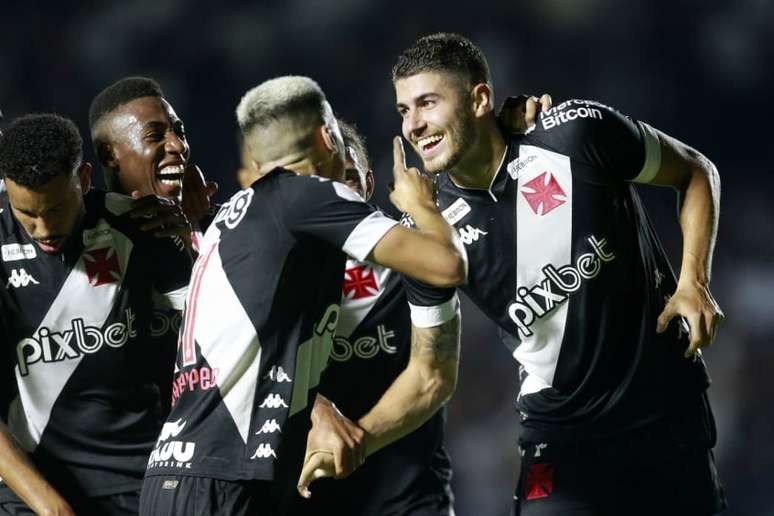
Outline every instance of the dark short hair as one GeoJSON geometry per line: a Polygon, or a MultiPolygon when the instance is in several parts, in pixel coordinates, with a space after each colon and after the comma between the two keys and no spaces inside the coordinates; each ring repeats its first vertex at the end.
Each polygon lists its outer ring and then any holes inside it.
{"type": "Polygon", "coordinates": [[[160,98],[164,96],[161,87],[155,80],[145,77],[136,76],[123,78],[107,87],[95,96],[91,103],[89,110],[89,120],[90,130],[93,132],[97,124],[102,117],[110,113],[119,107],[135,99],[145,97],[156,97],[160,98]]]}
{"type": "Polygon", "coordinates": [[[340,118],[338,118],[338,124],[340,128],[344,142],[346,147],[352,147],[356,155],[357,160],[368,169],[371,169],[369,157],[365,142],[365,137],[360,134],[355,125],[340,118]]]}
{"type": "Polygon", "coordinates": [[[83,140],[73,120],[54,114],[31,114],[17,118],[5,130],[0,138],[0,174],[25,187],[39,187],[57,176],[73,174],[82,161],[83,155],[83,140]]]}
{"type": "Polygon", "coordinates": [[[480,83],[486,83],[491,84],[491,77],[489,68],[486,58],[479,48],[469,40],[461,35],[450,33],[436,33],[422,37],[400,54],[396,63],[392,70],[392,82],[424,72],[448,72],[456,74],[467,80],[471,86],[480,83]]]}

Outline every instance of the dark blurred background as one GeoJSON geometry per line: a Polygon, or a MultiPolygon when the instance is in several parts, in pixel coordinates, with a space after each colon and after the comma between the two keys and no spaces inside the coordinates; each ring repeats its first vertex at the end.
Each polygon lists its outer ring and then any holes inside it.
{"type": "MultiPolygon", "coordinates": [[[[365,0],[230,2],[169,0],[49,2],[28,1],[0,5],[0,105],[7,119],[29,112],[54,111],[74,119],[87,136],[87,111],[91,98],[106,85],[126,75],[139,74],[155,77],[186,124],[194,158],[209,178],[220,182],[219,201],[235,191],[234,173],[238,165],[234,108],[244,91],[270,77],[300,73],[318,79],[340,116],[356,122],[367,138],[379,182],[377,199],[386,204],[385,188],[391,168],[390,138],[400,130],[389,73],[398,52],[422,35],[437,31],[457,31],[473,39],[488,55],[499,103],[507,94],[550,92],[556,104],[571,97],[596,99],[647,122],[703,151],[721,172],[723,195],[712,290],[728,318],[714,346],[705,353],[714,381],[711,393],[720,431],[716,455],[732,506],[727,515],[774,515],[774,356],[771,294],[774,290],[774,259],[772,146],[766,127],[774,112],[765,97],[774,85],[774,3],[764,0],[666,2],[662,1],[558,0],[491,2],[365,0]]],[[[449,410],[448,443],[454,461],[458,516],[508,515],[516,469],[516,366],[486,320],[468,303],[466,308],[460,385],[449,410]]],[[[673,260],[679,266],[680,234],[676,219],[676,199],[672,190],[641,188],[673,260]]]]}

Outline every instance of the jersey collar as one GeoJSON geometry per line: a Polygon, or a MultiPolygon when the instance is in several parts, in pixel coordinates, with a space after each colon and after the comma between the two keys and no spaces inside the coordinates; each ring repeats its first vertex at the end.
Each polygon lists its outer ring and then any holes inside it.
{"type": "Polygon", "coordinates": [[[489,186],[487,189],[474,188],[469,188],[461,186],[455,183],[450,174],[447,174],[448,179],[455,188],[470,192],[486,192],[494,202],[498,202],[499,198],[504,191],[508,175],[505,171],[507,169],[506,160],[510,153],[511,143],[506,139],[507,143],[496,172],[493,176],[489,186]]]}

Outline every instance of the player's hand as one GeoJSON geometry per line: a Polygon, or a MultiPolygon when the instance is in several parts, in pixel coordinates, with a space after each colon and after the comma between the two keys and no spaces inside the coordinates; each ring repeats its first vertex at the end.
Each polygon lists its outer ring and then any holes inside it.
{"type": "Polygon", "coordinates": [[[297,490],[301,496],[308,499],[313,495],[309,489],[310,483],[320,478],[335,476],[335,467],[333,453],[323,450],[307,450],[301,474],[298,481],[297,490]]]}
{"type": "Polygon", "coordinates": [[[34,510],[35,514],[43,516],[75,516],[75,512],[66,500],[60,496],[57,492],[52,489],[38,494],[37,498],[31,501],[32,505],[30,507],[34,510]]]}
{"type": "Polygon", "coordinates": [[[131,197],[135,199],[132,209],[126,214],[133,219],[143,219],[140,225],[141,231],[153,231],[153,235],[160,238],[177,236],[181,238],[190,246],[192,228],[180,205],[173,201],[156,195],[149,195],[141,197],[139,191],[134,191],[131,197]]]}
{"type": "Polygon", "coordinates": [[[498,118],[502,126],[509,132],[513,134],[522,134],[535,125],[538,113],[542,111],[546,111],[552,107],[552,100],[550,94],[543,94],[539,99],[534,96],[519,95],[506,98],[501,108],[498,118]]]}
{"type": "Polygon", "coordinates": [[[421,172],[415,167],[407,168],[402,138],[398,136],[393,139],[393,156],[394,160],[393,171],[393,181],[390,194],[390,200],[398,210],[411,214],[414,208],[422,205],[435,210],[434,195],[434,184],[432,179],[421,172]]]}
{"type": "Polygon", "coordinates": [[[183,179],[182,200],[181,198],[182,210],[190,221],[199,222],[207,213],[211,207],[210,199],[218,190],[218,184],[212,181],[206,181],[200,168],[192,164],[188,164],[185,169],[183,179]]]}
{"type": "Polygon", "coordinates": [[[366,455],[365,432],[355,423],[350,420],[337,409],[335,405],[322,395],[318,395],[312,413],[312,428],[308,434],[307,445],[307,451],[310,455],[313,450],[324,450],[332,453],[334,462],[335,478],[345,478],[363,464],[366,455]]]}
{"type": "Polygon", "coordinates": [[[664,332],[672,319],[678,316],[685,317],[689,327],[689,346],[685,352],[685,358],[691,357],[701,348],[710,346],[716,335],[718,326],[725,316],[706,285],[696,283],[688,285],[679,285],[675,293],[669,300],[657,321],[657,333],[664,332]]]}

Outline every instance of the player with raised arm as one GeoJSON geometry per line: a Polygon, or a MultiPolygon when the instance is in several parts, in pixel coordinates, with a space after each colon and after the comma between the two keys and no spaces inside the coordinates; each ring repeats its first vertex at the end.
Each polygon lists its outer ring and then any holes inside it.
{"type": "Polygon", "coordinates": [[[0,514],[137,514],[144,465],[162,423],[157,386],[145,362],[153,352],[150,343],[150,319],[155,297],[161,302],[181,309],[191,267],[190,255],[168,238],[160,239],[140,229],[138,222],[127,216],[135,203],[127,197],[90,190],[91,165],[82,160],[82,140],[73,122],[55,115],[27,115],[12,122],[0,139],[0,172],[5,178],[8,197],[0,206],[0,241],[3,247],[0,268],[0,339],[3,349],[2,422],[0,436],[0,514]]]}
{"type": "Polygon", "coordinates": [[[459,230],[471,261],[465,291],[501,329],[505,342],[521,365],[520,410],[521,473],[515,509],[521,515],[711,514],[724,509],[725,501],[712,458],[716,432],[706,393],[709,381],[699,348],[710,345],[723,314],[709,292],[710,268],[718,218],[719,180],[715,167],[702,154],[642,122],[635,121],[596,101],[570,100],[541,113],[536,128],[524,136],[503,135],[492,112],[493,94],[488,66],[482,52],[466,38],[449,33],[422,37],[400,55],[392,73],[403,136],[412,144],[427,172],[438,174],[438,200],[445,218],[459,230]],[[683,234],[683,258],[679,279],[675,278],[632,182],[671,186],[680,192],[680,223],[683,234]]]}
{"type": "Polygon", "coordinates": [[[412,214],[420,230],[405,229],[375,210],[343,184],[343,142],[330,107],[316,82],[304,77],[282,77],[265,82],[247,93],[237,108],[238,119],[261,179],[233,196],[221,209],[204,237],[191,280],[179,346],[173,394],[175,404],[149,460],[141,505],[141,514],[188,514],[194,509],[207,513],[250,514],[282,514],[294,492],[304,453],[314,395],[329,354],[338,317],[345,253],[362,260],[366,258],[437,286],[452,287],[464,281],[467,261],[454,232],[438,213],[432,199],[432,184],[417,173],[396,171],[393,199],[412,214]]]}

